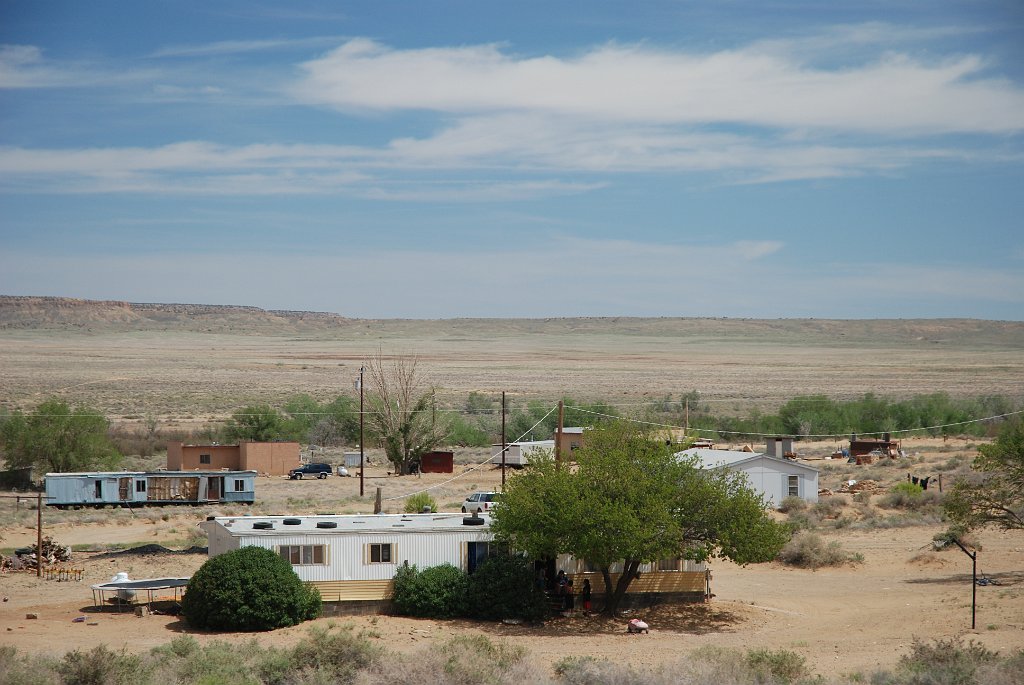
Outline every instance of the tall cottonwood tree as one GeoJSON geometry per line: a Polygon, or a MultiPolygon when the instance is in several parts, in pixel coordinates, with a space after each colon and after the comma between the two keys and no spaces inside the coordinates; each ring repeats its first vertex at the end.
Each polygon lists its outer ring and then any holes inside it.
{"type": "Polygon", "coordinates": [[[8,468],[38,467],[53,472],[65,472],[116,467],[122,458],[108,436],[109,422],[102,414],[86,406],[73,407],[61,400],[51,399],[40,404],[30,413],[15,412],[6,419],[0,428],[0,441],[8,468]]]}
{"type": "Polygon", "coordinates": [[[417,462],[421,455],[446,442],[449,432],[449,423],[444,415],[436,412],[434,388],[419,369],[417,356],[402,355],[386,358],[379,354],[367,361],[368,391],[365,421],[369,429],[380,441],[389,460],[399,474],[409,473],[411,465],[417,462]]]}
{"type": "Polygon", "coordinates": [[[787,528],[768,517],[766,503],[747,486],[743,475],[720,469],[701,470],[694,461],[676,457],[674,448],[624,422],[611,422],[588,432],[584,446],[573,453],[576,467],[557,466],[551,458],[531,460],[530,466],[510,480],[499,505],[493,512],[492,530],[499,539],[537,559],[552,558],[565,552],[594,565],[601,571],[607,591],[604,612],[613,616],[642,564],[677,556],[700,561],[716,555],[742,564],[773,560],[790,536],[787,528]],[[612,565],[622,563],[621,572],[613,582],[612,565]]]}

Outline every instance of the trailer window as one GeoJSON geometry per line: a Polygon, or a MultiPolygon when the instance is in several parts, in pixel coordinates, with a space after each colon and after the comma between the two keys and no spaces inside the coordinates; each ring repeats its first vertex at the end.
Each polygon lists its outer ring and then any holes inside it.
{"type": "Polygon", "coordinates": [[[369,563],[392,563],[393,559],[393,543],[373,543],[369,545],[369,563]]]}
{"type": "Polygon", "coordinates": [[[795,475],[788,475],[787,479],[788,485],[788,496],[799,496],[799,476],[795,475]]]}
{"type": "Polygon", "coordinates": [[[666,559],[662,559],[657,562],[657,570],[662,571],[680,571],[681,558],[677,557],[676,558],[666,559]]]}
{"type": "Polygon", "coordinates": [[[200,454],[199,459],[199,464],[211,464],[211,454],[200,454]]]}
{"type": "Polygon", "coordinates": [[[235,479],[234,482],[234,492],[245,492],[245,481],[242,479],[235,479]]]}
{"type": "Polygon", "coordinates": [[[135,480],[135,492],[142,493],[146,492],[146,480],[135,480]]]}
{"type": "Polygon", "coordinates": [[[325,551],[325,545],[283,545],[278,548],[281,557],[293,565],[305,565],[324,564],[326,556],[325,551]]]}

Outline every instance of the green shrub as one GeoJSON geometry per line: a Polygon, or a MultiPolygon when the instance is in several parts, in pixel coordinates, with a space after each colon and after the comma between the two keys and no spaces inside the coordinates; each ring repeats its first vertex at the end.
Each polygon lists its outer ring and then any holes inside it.
{"type": "Polygon", "coordinates": [[[817,568],[825,566],[837,566],[849,563],[858,563],[863,560],[862,555],[849,553],[843,550],[838,542],[834,541],[826,545],[819,535],[812,532],[803,531],[796,534],[783,548],[777,558],[784,563],[795,566],[806,568],[817,568]]]}
{"type": "Polygon", "coordinates": [[[548,614],[548,606],[543,590],[537,587],[535,574],[530,563],[521,555],[498,554],[490,557],[481,564],[469,578],[467,597],[467,611],[469,616],[485,620],[498,620],[513,618],[535,621],[543,619],[548,614]]]}
{"type": "Polygon", "coordinates": [[[394,578],[393,603],[398,613],[417,617],[448,618],[465,615],[465,600],[468,588],[468,578],[461,570],[449,564],[445,564],[419,571],[414,564],[400,567],[394,578]]]}
{"type": "Polygon", "coordinates": [[[925,490],[915,483],[903,481],[895,485],[884,495],[879,500],[879,505],[888,508],[898,508],[916,511],[931,508],[937,509],[940,505],[941,499],[941,494],[933,490],[925,490]]]}
{"type": "Polygon", "coordinates": [[[196,628],[214,630],[249,631],[268,630],[295,625],[318,616],[321,610],[321,599],[318,591],[303,584],[288,562],[272,551],[258,547],[245,547],[209,559],[191,578],[182,602],[182,611],[189,624],[196,628]]]}
{"type": "Polygon", "coordinates": [[[438,511],[437,503],[429,493],[423,492],[411,495],[406,499],[404,509],[405,513],[422,513],[424,509],[429,507],[429,511],[433,513],[438,511]]]}

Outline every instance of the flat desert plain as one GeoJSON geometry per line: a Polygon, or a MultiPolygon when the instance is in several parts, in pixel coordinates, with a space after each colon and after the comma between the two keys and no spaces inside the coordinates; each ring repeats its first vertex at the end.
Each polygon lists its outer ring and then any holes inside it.
{"type": "MultiPolygon", "coordinates": [[[[777,562],[740,567],[718,559],[711,564],[715,597],[709,603],[661,607],[636,613],[652,625],[651,635],[625,635],[625,620],[578,616],[551,620],[542,626],[518,626],[460,621],[419,620],[387,616],[319,619],[314,624],[347,623],[366,629],[390,649],[411,652],[459,635],[480,634],[524,645],[539,666],[549,667],[565,656],[613,657],[641,668],[671,663],[698,646],[785,649],[802,654],[815,671],[827,677],[894,666],[915,638],[924,641],[960,636],[1006,653],[1024,647],[1024,535],[1020,532],[986,531],[980,534],[979,571],[998,584],[978,586],[976,628],[971,630],[971,562],[959,549],[933,550],[930,538],[945,527],[936,521],[898,523],[907,513],[879,507],[881,495],[871,497],[876,520],[891,518],[892,524],[867,524],[847,494],[832,495],[843,503],[833,515],[847,517],[850,523],[836,529],[827,520],[819,530],[824,540],[863,556],[863,562],[813,570],[790,567],[777,562]]],[[[186,508],[176,509],[44,512],[45,533],[61,543],[93,549],[128,547],[127,551],[75,552],[73,565],[86,569],[81,583],[39,579],[31,572],[10,572],[0,577],[0,641],[23,650],[56,653],[103,644],[138,652],[169,641],[189,628],[176,615],[137,616],[94,608],[89,587],[125,570],[133,578],[189,576],[205,561],[204,554],[135,553],[132,546],[157,543],[176,550],[201,541],[194,534],[196,524],[212,513],[246,514],[247,509],[186,508]]],[[[362,499],[357,477],[296,481],[279,478],[259,478],[255,513],[372,512],[374,493],[380,486],[386,511],[401,511],[406,495],[428,488],[443,510],[456,511],[467,492],[500,487],[500,469],[461,462],[454,473],[395,477],[378,465],[367,469],[362,499]]],[[[951,460],[969,459],[974,443],[923,439],[907,441],[913,473],[935,473],[951,460]]],[[[884,463],[866,467],[816,460],[807,462],[821,469],[821,485],[836,490],[844,480],[869,477],[884,487],[905,478],[904,466],[884,463]]],[[[294,644],[304,636],[309,625],[263,634],[196,634],[198,640],[256,641],[270,645],[294,644]]],[[[34,540],[35,511],[23,509],[16,518],[7,504],[4,546],[28,544],[34,540]]],[[[826,452],[830,446],[822,442],[808,451],[826,452]]]]}
{"type": "MultiPolygon", "coordinates": [[[[215,423],[251,402],[279,403],[300,392],[325,400],[351,393],[360,364],[372,354],[416,354],[442,405],[460,407],[470,391],[526,399],[602,399],[628,408],[695,389],[722,412],[773,409],[794,395],[817,393],[844,400],[871,392],[889,398],[944,391],[955,397],[1001,394],[1020,402],[1024,389],[1024,325],[1012,322],[944,321],[751,321],[704,319],[578,319],[444,322],[322,320],[282,314],[160,309],[73,301],[67,314],[35,302],[0,308],[0,399],[7,408],[29,408],[52,395],[98,408],[119,424],[152,417],[169,428],[215,423]]],[[[741,567],[722,561],[712,563],[714,600],[706,604],[656,608],[642,613],[653,629],[650,635],[626,636],[623,619],[575,616],[536,627],[378,617],[341,619],[369,629],[391,650],[414,651],[459,634],[478,633],[523,644],[538,663],[549,666],[565,656],[611,656],[640,666],[667,663],[702,645],[793,650],[806,657],[813,670],[826,676],[893,666],[913,641],[963,636],[1004,652],[1024,646],[1024,533],[987,530],[978,534],[980,571],[999,583],[977,587],[977,625],[971,630],[971,564],[960,550],[932,550],[931,537],[945,527],[939,520],[881,507],[884,490],[911,472],[921,476],[961,471],[977,452],[974,441],[907,439],[908,460],[866,467],[816,460],[822,486],[835,490],[846,480],[876,480],[881,488],[866,507],[841,494],[821,497],[843,500],[817,530],[823,538],[863,557],[862,562],[812,571],[771,563],[741,567]]],[[[211,513],[246,513],[201,507],[163,510],[44,511],[45,532],[62,544],[97,550],[75,552],[74,564],[86,569],[82,582],[51,582],[20,571],[0,576],[0,642],[26,650],[55,653],[102,644],[144,651],[189,629],[179,618],[163,614],[143,617],[94,610],[89,586],[126,570],[133,578],[191,575],[205,555],[99,551],[155,542],[178,550],[196,542],[195,525],[211,513]]],[[[390,511],[401,510],[404,496],[428,487],[442,509],[455,512],[466,493],[500,486],[500,471],[477,463],[486,455],[457,450],[455,475],[390,476],[373,450],[377,464],[367,469],[364,498],[354,477],[301,482],[261,477],[253,513],[369,512],[378,486],[390,511]]],[[[35,512],[2,499],[2,546],[15,547],[34,541],[35,512]]],[[[197,635],[198,639],[292,644],[305,634],[306,626],[258,635],[197,635]]],[[[823,457],[838,444],[834,441],[799,447],[809,457],[823,457]]]]}

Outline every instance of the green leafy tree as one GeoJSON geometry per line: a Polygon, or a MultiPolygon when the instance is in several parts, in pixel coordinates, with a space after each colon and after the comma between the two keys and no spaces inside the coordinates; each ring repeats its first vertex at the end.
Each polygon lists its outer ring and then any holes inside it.
{"type": "Polygon", "coordinates": [[[418,461],[423,454],[446,442],[449,435],[449,425],[444,415],[436,412],[434,389],[428,385],[418,369],[416,356],[398,356],[388,362],[379,354],[366,364],[370,385],[368,396],[369,410],[365,418],[366,424],[381,442],[387,457],[393,464],[398,474],[410,473],[410,466],[418,461]]]}
{"type": "Polygon", "coordinates": [[[286,401],[283,407],[284,414],[282,436],[298,442],[308,442],[311,429],[318,423],[322,416],[323,408],[314,398],[307,394],[300,394],[292,397],[286,401]]]}
{"type": "Polygon", "coordinates": [[[971,477],[958,480],[944,500],[944,508],[948,517],[955,523],[968,529],[990,525],[995,525],[1004,529],[1024,529],[1024,420],[1018,419],[1004,424],[994,442],[979,447],[979,455],[972,464],[973,473],[971,477]]]}
{"type": "Polygon", "coordinates": [[[52,472],[70,472],[101,468],[110,469],[118,466],[122,458],[108,436],[110,422],[95,410],[85,406],[72,407],[64,401],[50,398],[29,414],[13,413],[0,425],[0,440],[8,468],[40,467],[52,472]]]}
{"type": "Polygon", "coordinates": [[[469,585],[467,593],[467,611],[470,617],[485,620],[498,620],[517,618],[531,621],[542,620],[550,611],[543,589],[538,587],[532,565],[523,555],[496,553],[487,558],[469,578],[469,585]]]}
{"type": "Polygon", "coordinates": [[[588,561],[600,569],[608,592],[605,612],[613,616],[642,564],[679,556],[699,561],[717,555],[742,564],[772,560],[789,538],[788,528],[773,521],[766,513],[766,503],[747,486],[743,475],[723,470],[705,470],[674,455],[674,449],[623,422],[607,423],[589,432],[585,445],[574,453],[577,469],[558,468],[552,460],[540,459],[510,481],[499,506],[494,510],[492,528],[497,538],[535,558],[551,558],[564,552],[588,561]],[[622,563],[624,569],[613,584],[610,569],[614,563],[622,563]]]}
{"type": "Polygon", "coordinates": [[[270,550],[259,547],[244,547],[209,559],[190,579],[182,603],[182,611],[191,626],[199,629],[237,631],[261,631],[291,626],[319,616],[322,608],[321,598],[317,589],[306,586],[298,577],[288,562],[270,550]]]}
{"type": "Polygon", "coordinates": [[[259,442],[266,442],[281,439],[287,437],[287,423],[284,415],[277,410],[267,405],[255,405],[246,407],[234,413],[225,426],[224,432],[228,440],[236,441],[243,440],[259,442]]]}

